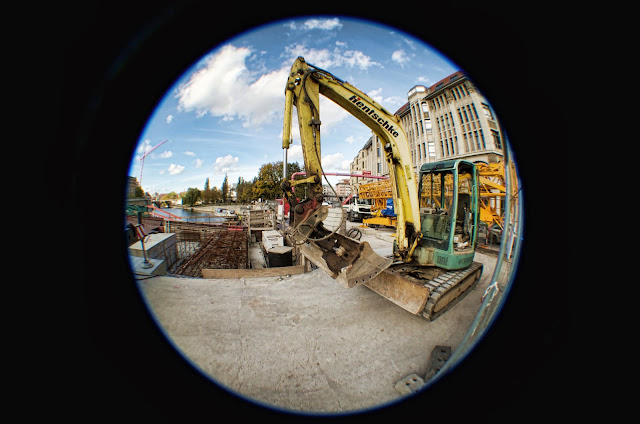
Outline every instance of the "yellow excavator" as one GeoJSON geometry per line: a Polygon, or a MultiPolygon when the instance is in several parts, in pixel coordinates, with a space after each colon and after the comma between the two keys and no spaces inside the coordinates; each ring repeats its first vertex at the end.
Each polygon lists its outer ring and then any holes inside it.
{"type": "Polygon", "coordinates": [[[291,181],[284,179],[282,188],[291,210],[287,235],[305,257],[347,288],[362,284],[410,312],[430,320],[435,319],[461,299],[480,280],[482,264],[474,261],[478,221],[478,180],[475,164],[464,160],[452,160],[423,164],[419,171],[419,182],[415,182],[408,140],[398,118],[358,89],[328,72],[306,62],[303,57],[298,57],[293,64],[286,85],[282,148],[288,149],[291,142],[292,109],[296,107],[305,167],[307,178],[291,181]],[[324,95],[368,126],[380,138],[388,165],[397,222],[392,257],[383,257],[377,254],[366,241],[360,242],[338,233],[338,228],[329,231],[322,223],[329,213],[328,206],[323,205],[319,94],[324,95]],[[306,199],[298,200],[293,192],[294,186],[307,183],[306,199]]]}

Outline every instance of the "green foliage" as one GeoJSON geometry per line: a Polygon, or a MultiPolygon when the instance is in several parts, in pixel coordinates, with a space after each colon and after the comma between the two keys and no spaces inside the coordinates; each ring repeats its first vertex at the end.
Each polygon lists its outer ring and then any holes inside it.
{"type": "Polygon", "coordinates": [[[229,197],[229,190],[228,177],[226,173],[223,181],[221,189],[222,195],[222,203],[226,203],[229,197]]]}
{"type": "Polygon", "coordinates": [[[245,181],[242,177],[239,177],[236,187],[236,195],[238,203],[249,203],[253,200],[253,183],[245,181]]]}
{"type": "Polygon", "coordinates": [[[202,198],[202,194],[200,190],[196,188],[189,188],[186,193],[183,197],[181,202],[185,205],[192,206],[202,198]]]}
{"type": "Polygon", "coordinates": [[[179,198],[180,196],[174,191],[171,192],[162,196],[161,200],[175,200],[179,198]]]}
{"type": "MultiPolygon", "coordinates": [[[[241,177],[239,177],[236,185],[236,198],[238,203],[249,203],[260,198],[267,200],[279,198],[282,196],[282,190],[280,186],[282,181],[282,161],[263,164],[259,171],[259,175],[251,181],[246,181],[241,177]]],[[[211,203],[226,202],[230,200],[230,185],[226,174],[221,188],[214,187],[210,187],[209,178],[206,179],[203,191],[192,188],[183,196],[183,204],[194,204],[200,199],[206,204],[211,203]],[[195,196],[195,191],[199,192],[197,198],[191,203],[187,203],[185,199],[191,201],[191,198],[195,196]]],[[[303,168],[296,162],[287,164],[287,173],[289,179],[293,173],[302,171],[303,168]]],[[[304,178],[304,175],[296,177],[296,179],[304,178]]]]}
{"type": "Polygon", "coordinates": [[[144,191],[141,187],[137,186],[136,186],[134,190],[134,198],[139,198],[144,197],[144,191]]]}
{"type": "Polygon", "coordinates": [[[203,204],[208,204],[213,202],[212,197],[212,193],[209,182],[209,178],[207,178],[205,184],[204,189],[202,193],[202,198],[203,204]]]}
{"type": "Polygon", "coordinates": [[[213,203],[217,203],[222,201],[222,193],[220,189],[216,187],[213,187],[211,190],[211,202],[213,203]]]}
{"type": "MultiPolygon", "coordinates": [[[[259,171],[256,183],[253,188],[253,194],[255,199],[260,198],[271,200],[278,198],[282,196],[282,189],[281,189],[283,161],[278,161],[262,165],[259,171]]],[[[292,163],[287,163],[287,178],[289,179],[292,174],[302,170],[300,166],[297,162],[292,163]]]]}

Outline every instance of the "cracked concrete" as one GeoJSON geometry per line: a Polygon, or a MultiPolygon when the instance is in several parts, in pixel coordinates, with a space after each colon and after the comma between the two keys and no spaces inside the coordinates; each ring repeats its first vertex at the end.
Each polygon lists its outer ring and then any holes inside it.
{"type": "MultiPolygon", "coordinates": [[[[393,402],[402,395],[393,387],[401,379],[411,374],[426,376],[430,352],[437,345],[456,347],[464,337],[480,306],[481,298],[493,272],[495,257],[477,253],[476,260],[484,263],[485,268],[480,283],[462,301],[432,323],[412,315],[363,286],[346,289],[319,269],[307,273],[283,278],[205,279],[158,276],[138,281],[139,287],[159,325],[186,358],[214,382],[251,401],[290,411],[329,413],[359,411],[393,402]]],[[[393,229],[363,229],[363,237],[378,254],[391,254],[393,229]]],[[[359,224],[347,223],[349,228],[359,224]]]]}

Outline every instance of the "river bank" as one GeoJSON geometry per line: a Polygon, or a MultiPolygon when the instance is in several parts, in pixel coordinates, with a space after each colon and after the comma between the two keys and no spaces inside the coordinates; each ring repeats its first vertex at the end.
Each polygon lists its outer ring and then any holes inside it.
{"type": "Polygon", "coordinates": [[[193,212],[209,213],[213,213],[217,210],[221,209],[226,210],[240,214],[246,210],[263,210],[270,207],[265,203],[258,203],[256,204],[221,204],[199,205],[190,206],[186,205],[173,205],[169,208],[172,208],[186,210],[193,212]]]}

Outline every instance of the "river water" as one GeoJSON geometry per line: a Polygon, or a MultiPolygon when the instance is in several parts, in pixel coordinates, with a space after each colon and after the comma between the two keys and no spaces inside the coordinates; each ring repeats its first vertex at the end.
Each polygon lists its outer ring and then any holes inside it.
{"type": "Polygon", "coordinates": [[[170,213],[170,215],[165,214],[157,210],[156,216],[160,216],[164,218],[171,219],[171,215],[177,216],[181,218],[180,221],[193,222],[224,222],[228,220],[222,217],[217,217],[212,214],[205,211],[200,211],[188,209],[176,208],[162,208],[161,211],[170,213]]]}

